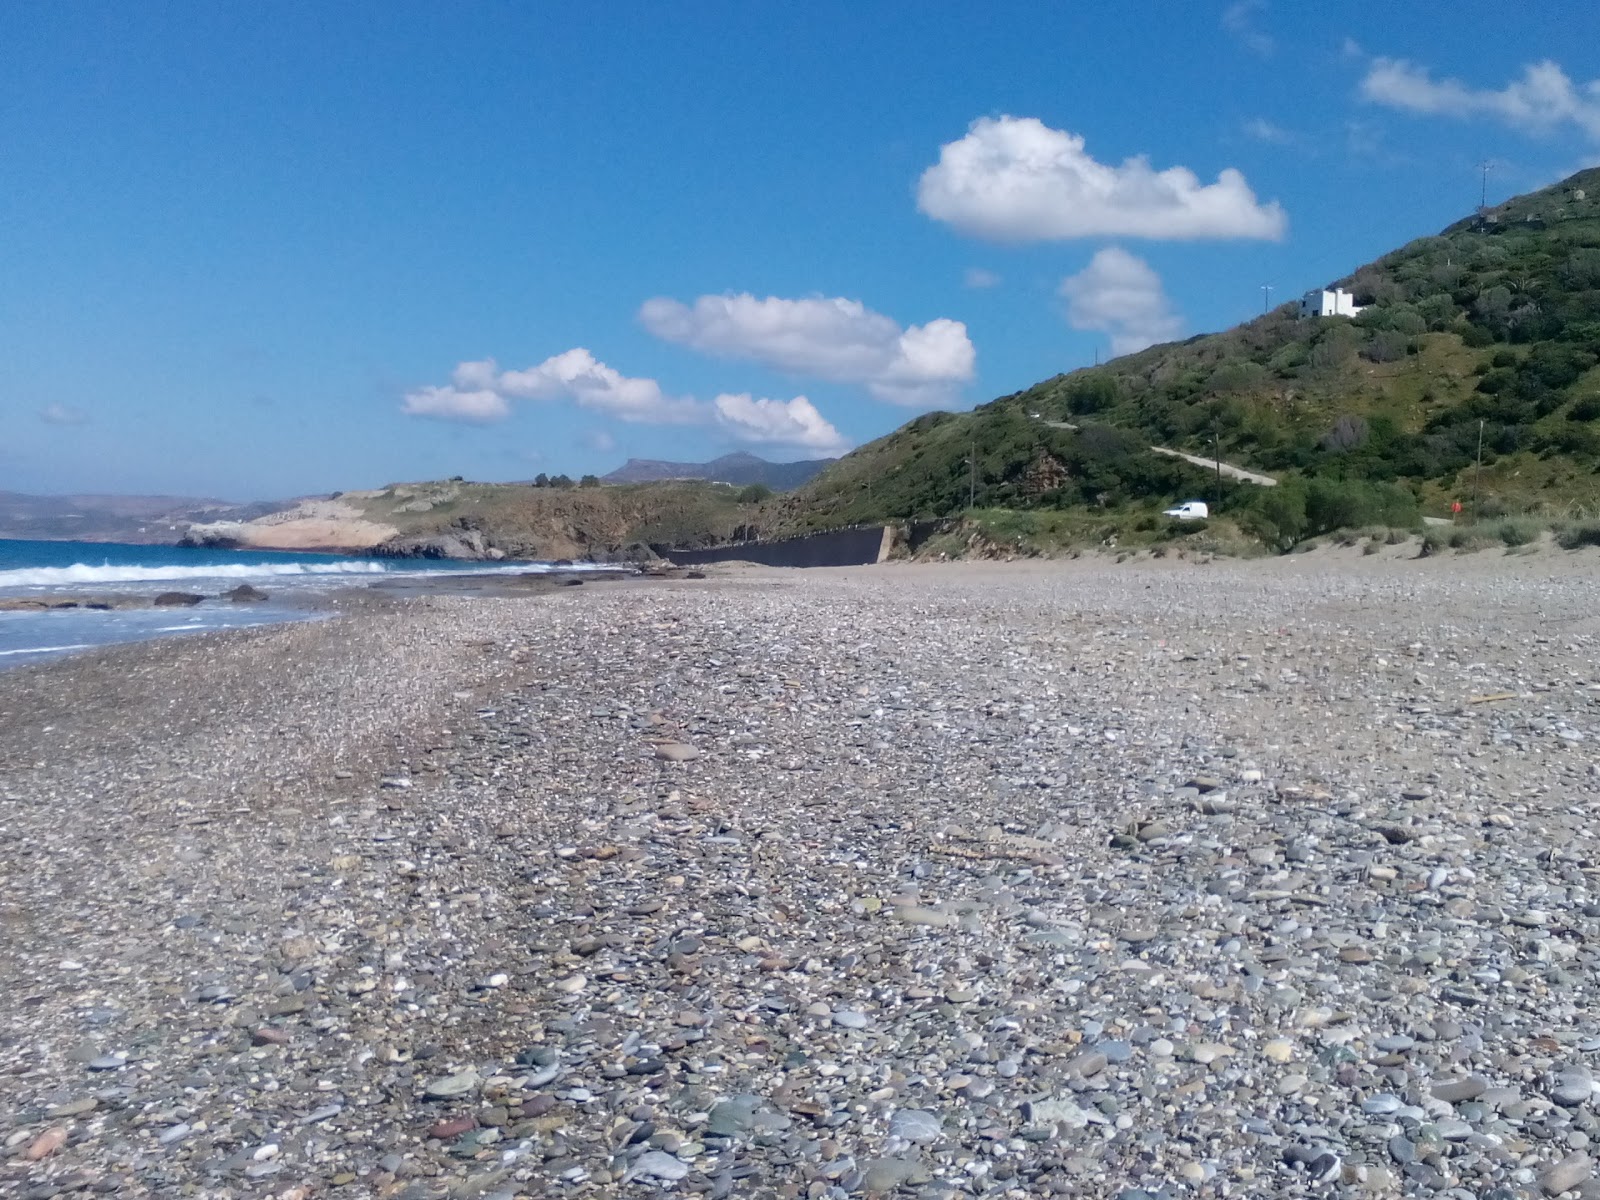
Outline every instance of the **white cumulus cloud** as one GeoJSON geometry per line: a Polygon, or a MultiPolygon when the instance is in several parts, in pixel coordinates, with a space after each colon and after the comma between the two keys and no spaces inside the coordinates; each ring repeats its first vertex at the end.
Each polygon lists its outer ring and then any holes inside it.
{"type": "Polygon", "coordinates": [[[922,212],[967,234],[998,241],[1023,242],[1102,236],[1124,236],[1171,240],[1223,238],[1280,239],[1288,226],[1285,214],[1276,202],[1262,205],[1237,169],[1224,169],[1214,183],[1205,184],[1185,166],[1155,170],[1144,157],[1130,158],[1118,167],[1100,163],[1086,152],[1084,137],[1049,127],[1036,118],[998,117],[975,120],[964,137],[941,147],[939,162],[925,170],[918,183],[917,204],[922,212]]]}
{"type": "Polygon", "coordinates": [[[506,418],[510,412],[510,406],[504,397],[494,390],[484,389],[465,389],[453,386],[428,386],[415,389],[407,393],[402,404],[402,411],[410,415],[466,423],[492,423],[506,418]]]}
{"type": "Polygon", "coordinates": [[[1183,320],[1172,308],[1159,275],[1144,260],[1114,245],[1098,251],[1084,270],[1063,280],[1059,292],[1067,302],[1067,319],[1073,328],[1110,333],[1112,352],[1118,355],[1132,353],[1155,343],[1173,340],[1182,332],[1183,320]]]}
{"type": "Polygon", "coordinates": [[[799,396],[787,401],[753,397],[749,394],[721,394],[713,402],[717,422],[741,442],[754,445],[778,445],[811,450],[827,456],[839,455],[849,448],[849,443],[818,411],[808,398],[799,396]]]}
{"type": "Polygon", "coordinates": [[[878,399],[909,405],[933,405],[947,400],[962,383],[972,379],[976,354],[963,323],[943,317],[908,328],[852,299],[819,297],[791,299],[743,294],[703,295],[689,305],[668,297],[652,298],[641,307],[639,317],[646,329],[659,338],[717,356],[750,359],[790,373],[863,386],[878,399]]]}
{"type": "Polygon", "coordinates": [[[1522,76],[1499,89],[1476,89],[1456,79],[1435,79],[1426,68],[1401,59],[1379,57],[1372,61],[1359,89],[1367,101],[1410,112],[1464,118],[1483,115],[1524,131],[1547,132],[1571,123],[1592,138],[1600,138],[1600,79],[1577,86],[1557,63],[1547,60],[1525,66],[1522,76]]]}
{"type": "MultiPolygon", "coordinates": [[[[698,425],[717,428],[741,443],[840,453],[850,444],[805,396],[782,400],[723,394],[710,403],[667,394],[655,379],[626,376],[598,359],[586,348],[576,347],[523,370],[502,370],[493,359],[463,361],[454,368],[449,385],[417,387],[405,395],[401,411],[412,415],[468,423],[490,423],[510,417],[513,401],[574,401],[579,407],[625,421],[647,424],[698,425]]],[[[597,450],[611,450],[616,443],[610,434],[600,429],[584,436],[585,445],[597,450]]]]}
{"type": "Polygon", "coordinates": [[[589,350],[579,347],[549,358],[533,368],[501,372],[498,383],[499,391],[518,398],[543,399],[571,396],[580,406],[631,422],[662,424],[693,424],[703,417],[694,401],[666,395],[655,379],[628,377],[596,359],[589,350]]]}

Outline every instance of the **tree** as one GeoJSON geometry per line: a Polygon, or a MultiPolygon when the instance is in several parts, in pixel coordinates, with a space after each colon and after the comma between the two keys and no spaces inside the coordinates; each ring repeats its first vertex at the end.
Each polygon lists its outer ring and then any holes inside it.
{"type": "Polygon", "coordinates": [[[535,478],[533,482],[533,486],[539,488],[546,488],[551,486],[551,481],[548,474],[541,472],[535,478]]]}
{"type": "Polygon", "coordinates": [[[569,488],[573,487],[573,480],[568,476],[564,474],[560,474],[551,478],[550,482],[550,486],[556,488],[569,488]]]}
{"type": "Polygon", "coordinates": [[[773,489],[764,483],[757,482],[744,487],[737,495],[738,502],[747,504],[758,503],[770,498],[774,494],[773,489]]]}
{"type": "Polygon", "coordinates": [[[578,486],[584,488],[600,487],[600,481],[597,476],[590,474],[584,474],[580,480],[578,486]]]}

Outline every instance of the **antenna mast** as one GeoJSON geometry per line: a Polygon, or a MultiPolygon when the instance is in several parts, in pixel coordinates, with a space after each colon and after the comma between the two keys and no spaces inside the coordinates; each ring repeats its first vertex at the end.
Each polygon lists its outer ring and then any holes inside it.
{"type": "Polygon", "coordinates": [[[1260,286],[1263,293],[1263,314],[1270,312],[1270,295],[1275,285],[1268,284],[1264,284],[1260,286]]]}
{"type": "Polygon", "coordinates": [[[1481,171],[1480,209],[1487,208],[1487,179],[1493,164],[1491,160],[1485,159],[1479,164],[1481,171]]]}

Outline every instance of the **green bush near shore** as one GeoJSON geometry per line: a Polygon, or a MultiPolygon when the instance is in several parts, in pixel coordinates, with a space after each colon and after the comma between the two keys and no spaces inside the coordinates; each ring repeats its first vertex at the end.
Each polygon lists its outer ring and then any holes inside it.
{"type": "Polygon", "coordinates": [[[1536,541],[1547,527],[1545,523],[1530,518],[1514,519],[1503,520],[1493,529],[1496,535],[1507,547],[1519,547],[1536,541]]]}
{"type": "Polygon", "coordinates": [[[1570,550],[1590,546],[1600,546],[1600,522],[1591,522],[1571,523],[1558,529],[1556,535],[1556,539],[1559,545],[1570,550]]]}

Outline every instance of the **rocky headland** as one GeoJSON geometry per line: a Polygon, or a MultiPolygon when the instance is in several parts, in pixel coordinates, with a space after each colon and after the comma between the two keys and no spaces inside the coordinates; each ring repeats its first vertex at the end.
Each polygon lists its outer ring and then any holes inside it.
{"type": "Polygon", "coordinates": [[[108,650],[0,675],[1,961],[0,1190],[6,1194],[249,1197],[920,1197],[1594,1196],[1600,1026],[1595,561],[1588,555],[1464,560],[1302,557],[1264,562],[895,566],[853,571],[733,571],[693,584],[654,580],[525,598],[424,597],[378,604],[344,619],[108,650]]]}

